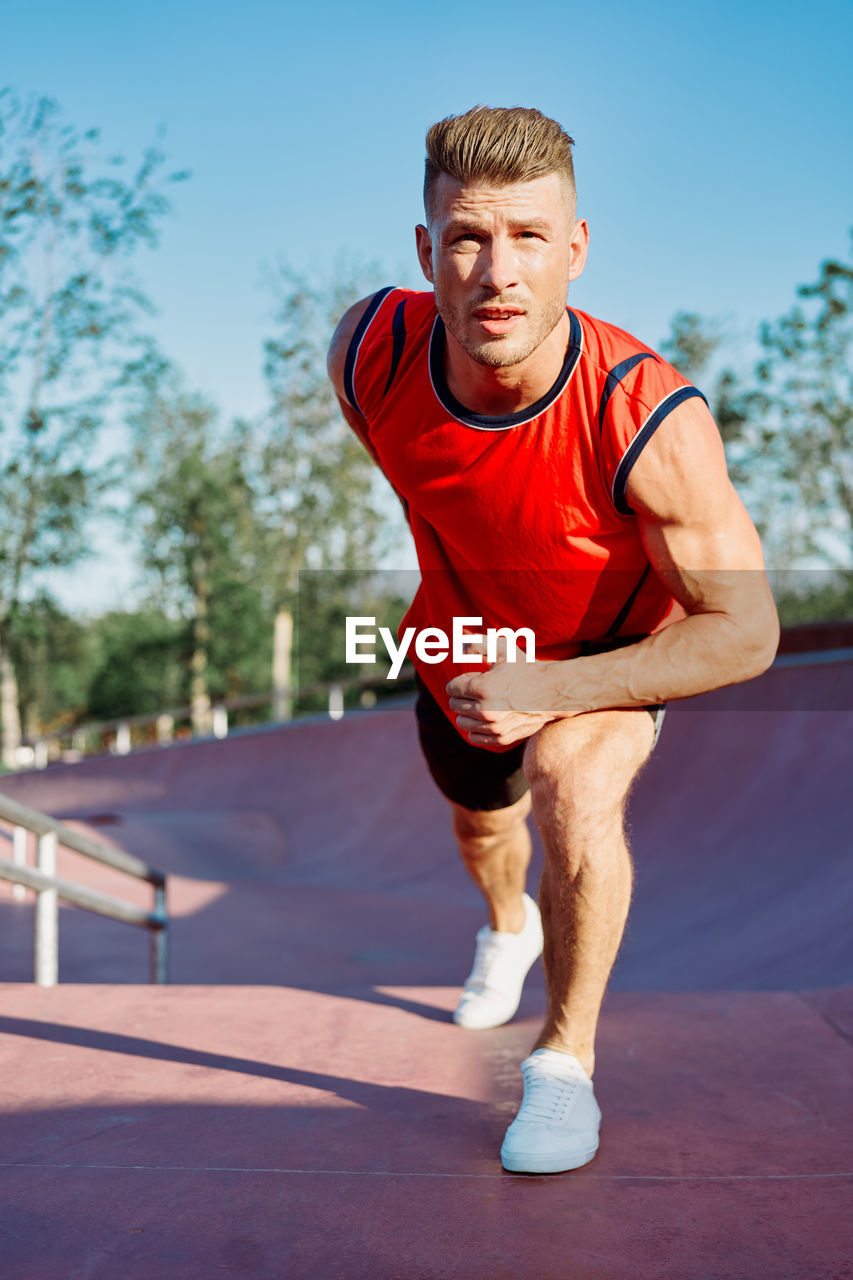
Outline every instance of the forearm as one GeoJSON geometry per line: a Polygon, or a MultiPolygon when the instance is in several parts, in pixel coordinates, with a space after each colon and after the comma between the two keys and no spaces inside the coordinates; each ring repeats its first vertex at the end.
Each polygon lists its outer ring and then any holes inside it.
{"type": "Polygon", "coordinates": [[[695,613],[636,644],[610,652],[546,664],[540,687],[539,709],[560,718],[594,710],[623,707],[640,707],[690,696],[756,677],[772,663],[778,641],[778,625],[772,602],[746,624],[722,612],[695,613]]]}

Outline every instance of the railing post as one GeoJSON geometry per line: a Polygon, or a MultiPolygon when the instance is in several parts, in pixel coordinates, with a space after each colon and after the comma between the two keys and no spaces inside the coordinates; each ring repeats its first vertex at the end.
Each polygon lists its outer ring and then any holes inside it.
{"type": "Polygon", "coordinates": [[[151,982],[158,984],[168,983],[169,952],[169,937],[165,886],[155,886],[154,901],[154,912],[164,920],[163,926],[151,933],[151,982]]]}
{"type": "Polygon", "coordinates": [[[228,735],[228,711],[223,705],[216,705],[212,711],[212,730],[213,736],[217,739],[225,739],[228,735]]]}
{"type": "Polygon", "coordinates": [[[47,767],[48,763],[48,743],[44,740],[38,740],[34,746],[34,767],[38,769],[43,769],[47,767]]]}
{"type": "Polygon", "coordinates": [[[342,718],[344,714],[344,699],[343,690],[339,684],[332,684],[329,689],[328,702],[328,714],[330,719],[334,720],[338,720],[342,718]]]}
{"type": "MultiPolygon", "coordinates": [[[[55,889],[45,889],[37,892],[35,911],[34,976],[35,982],[41,986],[54,986],[58,979],[58,897],[55,889]]],[[[57,869],[57,839],[55,831],[38,837],[38,869],[46,875],[55,877],[57,869]]]]}
{"type": "Polygon", "coordinates": [[[115,750],[116,754],[123,755],[129,754],[131,750],[131,733],[130,726],[125,723],[120,723],[117,728],[115,742],[115,750]]]}
{"type": "Polygon", "coordinates": [[[162,713],[156,717],[156,734],[157,740],[160,745],[165,745],[172,741],[174,734],[174,720],[173,716],[167,713],[162,713]]]}
{"type": "MultiPolygon", "coordinates": [[[[27,866],[28,855],[29,833],[26,828],[15,826],[13,830],[13,860],[16,865],[27,866]]],[[[26,888],[22,885],[14,884],[12,891],[13,900],[20,902],[26,900],[26,888]]]]}

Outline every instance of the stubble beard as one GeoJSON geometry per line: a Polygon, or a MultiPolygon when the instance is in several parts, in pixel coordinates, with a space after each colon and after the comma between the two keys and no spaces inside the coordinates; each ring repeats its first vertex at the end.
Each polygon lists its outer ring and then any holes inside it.
{"type": "MultiPolygon", "coordinates": [[[[466,324],[471,314],[461,308],[446,307],[436,292],[436,307],[447,330],[466,353],[480,366],[492,368],[509,368],[524,362],[549,336],[560,322],[565,312],[565,303],[554,303],[541,313],[526,333],[517,336],[513,333],[492,337],[484,341],[473,341],[466,331],[466,324]]],[[[525,316],[529,323],[531,318],[529,310],[525,316]]]]}

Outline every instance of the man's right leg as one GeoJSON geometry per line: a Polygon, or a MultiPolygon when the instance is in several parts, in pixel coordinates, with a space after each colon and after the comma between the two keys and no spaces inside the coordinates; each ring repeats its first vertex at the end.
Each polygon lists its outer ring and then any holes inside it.
{"type": "Polygon", "coordinates": [[[491,928],[496,931],[518,933],[523,929],[526,917],[523,897],[531,851],[531,838],[526,820],[531,808],[531,798],[529,792],[507,808],[481,811],[470,810],[452,802],[453,826],[463,863],[486,900],[491,928]]]}
{"type": "Polygon", "coordinates": [[[453,1017],[454,1023],[468,1029],[481,1030],[502,1025],[511,1019],[517,1010],[526,974],[543,949],[542,923],[537,905],[524,891],[532,844],[526,821],[531,802],[528,793],[511,805],[500,810],[471,811],[453,802],[453,823],[464,865],[486,899],[490,922],[477,932],[474,962],[453,1017]]]}
{"type": "Polygon", "coordinates": [[[465,867],[485,897],[490,922],[477,933],[474,963],[453,1018],[457,1024],[470,1029],[487,1029],[507,1022],[516,1011],[526,973],[542,950],[542,933],[538,907],[523,890],[532,846],[526,820],[532,806],[523,770],[523,743],[501,754],[474,747],[461,736],[420,680],[416,711],[421,747],[432,777],[452,807],[454,828],[465,867]]]}

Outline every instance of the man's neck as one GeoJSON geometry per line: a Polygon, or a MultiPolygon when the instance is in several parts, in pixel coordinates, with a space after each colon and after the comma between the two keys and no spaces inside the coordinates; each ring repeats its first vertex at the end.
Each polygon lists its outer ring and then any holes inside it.
{"type": "Polygon", "coordinates": [[[492,416],[500,416],[521,411],[545,396],[558,378],[566,357],[570,332],[569,313],[564,313],[561,319],[545,340],[520,364],[501,367],[486,366],[475,361],[446,329],[446,341],[444,357],[446,381],[453,396],[471,412],[492,416]]]}

